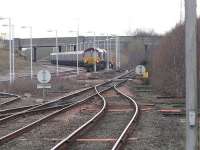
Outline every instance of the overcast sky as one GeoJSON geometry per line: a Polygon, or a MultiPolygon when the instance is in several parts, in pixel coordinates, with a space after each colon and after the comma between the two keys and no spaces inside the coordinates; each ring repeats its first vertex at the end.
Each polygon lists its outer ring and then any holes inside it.
{"type": "MultiPolygon", "coordinates": [[[[16,26],[15,30],[16,36],[21,37],[28,37],[29,35],[28,29],[20,29],[19,26],[25,25],[32,26],[33,30],[33,37],[44,37],[55,36],[55,33],[48,33],[47,30],[50,29],[58,29],[58,36],[73,36],[74,34],[67,32],[70,30],[77,30],[78,21],[80,26],[80,34],[82,35],[89,31],[95,31],[97,35],[109,33],[110,34],[124,35],[129,30],[133,31],[138,28],[148,30],[152,29],[156,32],[162,34],[169,30],[177,24],[180,20],[180,16],[181,0],[112,0],[2,0],[1,2],[0,17],[11,17],[13,22],[16,26]]],[[[4,27],[0,26],[0,32],[5,32],[8,30],[4,27]]],[[[0,25],[7,24],[7,20],[0,20],[0,25]]],[[[197,8],[198,14],[200,14],[199,8],[197,8]]],[[[198,1],[198,5],[200,5],[200,0],[196,0],[198,1]]],[[[182,9],[184,10],[184,6],[182,9]]]]}

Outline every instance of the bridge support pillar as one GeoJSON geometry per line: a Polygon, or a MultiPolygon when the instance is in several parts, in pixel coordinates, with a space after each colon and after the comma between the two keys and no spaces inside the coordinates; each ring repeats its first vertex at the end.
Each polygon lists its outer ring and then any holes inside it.
{"type": "Polygon", "coordinates": [[[36,62],[37,60],[37,48],[35,47],[33,47],[33,62],[36,62]]]}
{"type": "Polygon", "coordinates": [[[59,54],[62,50],[62,47],[61,46],[57,47],[59,48],[59,54]]]}

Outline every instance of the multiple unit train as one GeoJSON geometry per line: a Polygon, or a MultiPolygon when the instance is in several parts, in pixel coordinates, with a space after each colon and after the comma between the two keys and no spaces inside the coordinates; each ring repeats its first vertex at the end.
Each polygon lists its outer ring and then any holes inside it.
{"type": "MultiPolygon", "coordinates": [[[[79,66],[85,67],[87,70],[88,71],[92,71],[94,68],[95,62],[97,70],[104,69],[106,68],[108,55],[107,51],[103,49],[95,48],[89,48],[83,51],[77,51],[79,52],[73,51],[69,52],[51,53],[50,56],[50,60],[52,64],[56,64],[56,57],[58,57],[58,64],[61,65],[76,66],[77,64],[77,54],[78,56],[78,62],[79,66]]],[[[112,61],[109,61],[109,67],[112,68],[113,66],[113,65],[112,61]]]]}

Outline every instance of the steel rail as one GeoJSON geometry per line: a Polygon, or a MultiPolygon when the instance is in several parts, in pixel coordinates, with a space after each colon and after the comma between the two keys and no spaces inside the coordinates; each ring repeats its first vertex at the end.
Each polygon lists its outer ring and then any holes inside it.
{"type": "Polygon", "coordinates": [[[139,113],[139,108],[135,100],[132,98],[126,95],[114,86],[114,89],[120,94],[132,102],[132,103],[135,107],[135,112],[132,117],[131,119],[121,134],[117,140],[112,148],[112,150],[119,150],[123,143],[125,143],[126,140],[128,136],[127,133],[128,135],[128,131],[129,131],[131,126],[137,118],[139,113]]]}
{"type": "MultiPolygon", "coordinates": [[[[82,131],[87,129],[89,126],[90,125],[99,119],[105,112],[107,104],[104,97],[101,95],[99,94],[103,92],[101,91],[99,92],[96,87],[95,85],[95,89],[97,93],[101,98],[103,101],[103,106],[102,108],[97,114],[84,124],[74,131],[67,137],[61,141],[52,148],[51,149],[51,150],[55,150],[66,149],[67,145],[76,138],[76,135],[77,137],[79,133],[80,135],[82,131]]],[[[108,81],[109,82],[116,82],[116,81],[116,79],[121,78],[134,71],[130,71],[132,72],[125,73],[108,81]]],[[[126,82],[126,80],[122,80],[124,81],[117,81],[117,82],[121,82],[117,84],[118,86],[124,82],[126,82]]],[[[106,89],[106,91],[114,87],[115,85],[112,86],[106,89]]]]}
{"type": "MultiPolygon", "coordinates": [[[[85,102],[91,98],[99,94],[97,93],[96,93],[84,99],[74,103],[68,106],[54,112],[49,114],[50,115],[45,116],[40,119],[17,130],[2,137],[0,137],[0,145],[4,144],[17,137],[27,132],[40,125],[44,122],[51,118],[55,117],[56,116],[65,111],[72,109],[72,108],[77,106],[85,102]]],[[[2,119],[0,119],[1,122],[0,123],[7,121],[10,119],[17,117],[15,116],[23,115],[28,111],[33,110],[42,106],[44,106],[44,104],[27,110],[13,115],[7,117],[2,119]]],[[[84,89],[80,91],[70,94],[59,99],[60,100],[67,97],[72,96],[79,94],[83,92],[85,92],[89,89],[91,89],[95,87],[90,87],[85,89],[84,89]]],[[[96,87],[107,84],[108,83],[112,82],[112,80],[109,81],[104,83],[96,85],[95,88],[96,90],[96,87]]],[[[99,92],[100,93],[107,90],[111,88],[111,87],[108,88],[99,92]]],[[[46,104],[52,103],[52,102],[53,101],[49,102],[46,104]]],[[[57,101],[58,100],[54,100],[53,102],[57,101]]]]}
{"type": "MultiPolygon", "coordinates": [[[[105,112],[107,106],[107,102],[106,102],[104,97],[101,95],[99,94],[103,91],[100,92],[98,91],[96,86],[95,85],[95,90],[98,96],[102,99],[103,103],[103,106],[99,112],[88,121],[84,124],[71,133],[69,136],[61,141],[56,145],[52,148],[50,149],[52,150],[65,149],[69,143],[71,141],[79,134],[84,130],[86,130],[89,126],[90,125],[100,118],[105,112]]],[[[112,86],[108,88],[105,91],[111,88],[112,88],[112,86]]]]}
{"type": "MultiPolygon", "coordinates": [[[[13,118],[12,117],[14,117],[20,116],[21,112],[23,114],[27,111],[28,111],[32,112],[31,111],[36,109],[39,108],[43,107],[56,102],[60,102],[58,101],[64,97],[60,97],[62,98],[59,98],[53,101],[48,102],[44,104],[38,104],[26,106],[15,108],[10,109],[0,110],[0,114],[5,114],[0,116],[0,123],[5,121],[13,118]],[[11,118],[11,114],[12,116],[11,118]]],[[[126,72],[125,74],[123,74],[102,84],[98,84],[97,86],[100,86],[108,83],[113,81],[114,82],[116,78],[120,78],[124,76],[124,75],[128,75],[127,74],[126,72]]],[[[4,95],[16,97],[21,97],[19,96],[14,94],[8,93],[2,93],[1,91],[0,95],[4,95]]],[[[129,74],[132,72],[130,71],[128,74],[129,74]]],[[[78,92],[81,91],[80,89],[78,92]]],[[[76,93],[76,92],[74,93],[75,95],[76,93]]],[[[124,79],[119,79],[122,80],[124,79]]],[[[88,87],[91,88],[93,87],[88,87]]],[[[72,95],[73,96],[73,92],[72,95]]],[[[86,89],[87,91],[87,88],[86,89]]],[[[84,90],[83,91],[84,93],[84,90]]],[[[69,95],[70,97],[70,94],[69,95]]]]}
{"type": "Polygon", "coordinates": [[[39,105],[40,104],[36,104],[34,105],[29,105],[21,107],[17,107],[9,109],[6,109],[0,110],[0,114],[2,114],[15,113],[20,111],[24,111],[25,110],[39,105]]]}
{"type": "Polygon", "coordinates": [[[9,97],[17,97],[20,96],[12,93],[0,92],[0,95],[3,95],[9,97]]]}
{"type": "Polygon", "coordinates": [[[10,104],[11,103],[21,99],[21,97],[19,96],[15,96],[17,97],[12,97],[12,99],[8,101],[1,103],[0,102],[0,107],[6,105],[10,104]]]}
{"type": "MultiPolygon", "coordinates": [[[[27,112],[25,112],[27,113],[23,115],[26,115],[35,114],[44,112],[52,110],[55,110],[63,108],[72,104],[73,103],[66,103],[68,104],[59,105],[50,107],[46,107],[44,108],[31,110],[27,112]]],[[[0,115],[0,118],[4,118],[8,116],[13,115],[11,112],[10,114],[8,113],[6,114],[0,115]]]]}
{"type": "MultiPolygon", "coordinates": [[[[67,111],[81,104],[86,102],[97,95],[99,94],[96,93],[84,99],[74,103],[68,106],[54,112],[49,114],[50,115],[45,116],[40,119],[17,130],[6,135],[2,137],[0,137],[0,145],[4,144],[17,137],[27,132],[40,125],[44,122],[58,115],[63,112],[67,111]]],[[[108,90],[108,88],[101,91],[102,92],[103,92],[107,90],[108,90]]],[[[103,85],[105,84],[104,82],[103,85]]]]}
{"type": "Polygon", "coordinates": [[[49,114],[50,115],[44,116],[44,117],[40,119],[17,130],[2,137],[0,137],[0,145],[4,144],[17,137],[29,131],[38,126],[49,119],[50,119],[56,116],[65,111],[72,109],[72,108],[81,104],[85,102],[89,99],[95,95],[91,95],[93,96],[90,96],[69,106],[63,108],[59,110],[49,114]]]}
{"type": "Polygon", "coordinates": [[[41,108],[50,105],[48,104],[52,104],[63,100],[64,99],[72,97],[80,94],[90,90],[94,88],[95,87],[88,87],[90,88],[83,89],[75,92],[69,93],[69,94],[56,99],[49,102],[43,104],[39,104],[39,105],[28,109],[21,112],[16,113],[7,117],[0,119],[0,124],[2,124],[14,118],[20,117],[21,116],[25,114],[29,111],[41,108]]]}
{"type": "MultiPolygon", "coordinates": [[[[26,109],[21,111],[13,114],[14,113],[9,114],[4,114],[10,112],[8,111],[13,111],[22,109],[24,108],[18,108],[8,109],[0,111],[0,113],[1,113],[6,115],[0,115],[0,124],[4,123],[14,118],[16,118],[29,113],[29,112],[33,112],[34,110],[38,110],[43,107],[45,107],[44,109],[46,109],[46,107],[48,111],[48,109],[52,108],[51,107],[47,107],[45,106],[49,106],[48,105],[62,101],[62,99],[64,99],[72,97],[80,94],[90,90],[94,88],[95,87],[88,87],[90,88],[86,88],[72,93],[69,93],[66,97],[66,95],[56,99],[57,100],[55,100],[42,104],[33,105],[33,107],[28,106],[26,107],[27,106],[23,107],[28,109],[26,109]]],[[[96,85],[98,86],[102,86],[111,82],[113,81],[108,81],[101,84],[96,85]]],[[[57,106],[60,107],[62,106],[57,106]]]]}
{"type": "Polygon", "coordinates": [[[11,103],[21,99],[21,96],[11,93],[8,93],[0,92],[0,95],[6,97],[7,98],[11,97],[9,98],[13,98],[12,99],[2,103],[0,103],[0,107],[4,105],[7,105],[11,103]]]}
{"type": "Polygon", "coordinates": [[[12,113],[21,112],[26,110],[30,111],[28,110],[31,110],[31,108],[36,109],[39,107],[39,108],[42,107],[58,102],[59,102],[64,98],[70,98],[71,95],[71,97],[73,96],[77,94],[77,95],[81,93],[78,93],[82,91],[83,93],[86,89],[86,92],[88,89],[88,91],[94,87],[88,87],[90,88],[85,88],[81,90],[79,90],[75,92],[69,93],[68,96],[70,97],[66,97],[64,96],[60,97],[55,100],[53,100],[49,102],[41,104],[41,103],[39,104],[31,105],[20,107],[13,108],[9,109],[0,110],[0,114],[12,113]]]}

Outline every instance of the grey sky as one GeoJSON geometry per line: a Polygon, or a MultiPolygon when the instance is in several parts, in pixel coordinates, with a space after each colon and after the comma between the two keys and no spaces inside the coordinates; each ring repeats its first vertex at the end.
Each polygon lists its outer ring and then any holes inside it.
{"type": "MultiPolygon", "coordinates": [[[[134,30],[137,28],[146,29],[153,29],[159,33],[163,33],[169,30],[179,22],[180,18],[180,4],[181,0],[112,0],[5,0],[7,1],[2,0],[1,5],[0,13],[2,17],[6,17],[11,16],[13,22],[16,26],[16,35],[20,37],[28,37],[28,30],[23,30],[19,28],[19,26],[28,25],[33,27],[33,36],[36,37],[54,36],[54,34],[45,32],[49,29],[57,29],[60,36],[72,36],[73,34],[67,32],[70,30],[76,30],[77,26],[78,18],[81,20],[79,21],[80,27],[80,34],[84,34],[88,31],[95,31],[97,35],[104,33],[111,33],[120,35],[124,35],[129,29],[134,30]]],[[[0,27],[0,32],[6,32],[5,27],[0,27]]],[[[1,19],[0,24],[5,24],[8,22],[6,20],[2,21],[1,19]]],[[[197,0],[199,5],[200,4],[200,0],[197,0]]],[[[199,13],[199,7],[198,9],[198,15],[199,13]]]]}

